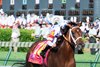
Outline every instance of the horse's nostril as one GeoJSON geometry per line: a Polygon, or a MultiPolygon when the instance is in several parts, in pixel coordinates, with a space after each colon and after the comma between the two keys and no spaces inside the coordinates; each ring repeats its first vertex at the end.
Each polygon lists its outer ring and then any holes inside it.
{"type": "Polygon", "coordinates": [[[83,49],[85,46],[84,42],[82,45],[83,49]]]}

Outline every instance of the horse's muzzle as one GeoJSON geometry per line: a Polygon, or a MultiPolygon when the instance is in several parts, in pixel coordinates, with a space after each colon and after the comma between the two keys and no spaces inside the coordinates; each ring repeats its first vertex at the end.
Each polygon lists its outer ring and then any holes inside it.
{"type": "Polygon", "coordinates": [[[79,50],[83,50],[85,46],[85,44],[83,43],[81,43],[77,45],[77,49],[79,50]]]}

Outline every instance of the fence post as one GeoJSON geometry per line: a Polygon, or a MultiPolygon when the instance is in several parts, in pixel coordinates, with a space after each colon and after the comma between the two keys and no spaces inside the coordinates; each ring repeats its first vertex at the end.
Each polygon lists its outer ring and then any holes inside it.
{"type": "Polygon", "coordinates": [[[99,59],[100,55],[100,49],[97,54],[94,62],[96,62],[92,64],[94,65],[91,67],[96,67],[96,65],[99,59]]]}
{"type": "Polygon", "coordinates": [[[6,58],[4,62],[5,67],[11,54],[12,48],[13,47],[9,47],[9,52],[7,53],[6,58]]]}
{"type": "Polygon", "coordinates": [[[92,63],[93,64],[91,60],[90,62],[90,67],[92,67],[92,63]]]}

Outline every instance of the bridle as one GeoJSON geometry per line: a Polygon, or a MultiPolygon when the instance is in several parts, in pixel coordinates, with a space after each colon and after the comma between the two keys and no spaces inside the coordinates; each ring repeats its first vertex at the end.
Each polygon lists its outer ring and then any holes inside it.
{"type": "Polygon", "coordinates": [[[71,37],[73,42],[74,42],[76,48],[77,44],[77,40],[78,40],[83,37],[77,37],[76,39],[73,37],[72,30],[76,28],[79,28],[79,26],[76,26],[69,29],[69,39],[64,36],[66,35],[63,35],[64,39],[69,42],[72,43],[68,40],[71,40],[71,37]]]}

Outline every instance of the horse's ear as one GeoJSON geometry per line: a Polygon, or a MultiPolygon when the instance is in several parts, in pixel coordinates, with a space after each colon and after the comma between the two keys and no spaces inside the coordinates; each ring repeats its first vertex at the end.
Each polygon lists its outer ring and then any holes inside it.
{"type": "Polygon", "coordinates": [[[78,24],[79,27],[82,26],[82,22],[80,21],[78,24]]]}

